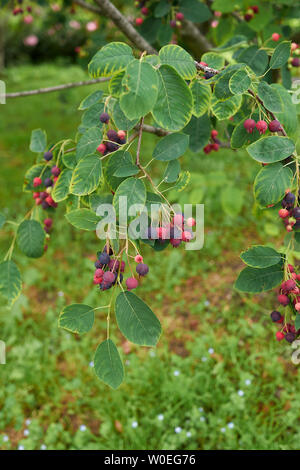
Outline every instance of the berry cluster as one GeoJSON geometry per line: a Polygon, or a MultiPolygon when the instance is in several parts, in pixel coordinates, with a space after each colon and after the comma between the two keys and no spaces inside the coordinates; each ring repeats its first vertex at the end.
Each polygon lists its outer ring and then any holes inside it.
{"type": "Polygon", "coordinates": [[[296,200],[296,196],[291,192],[287,189],[285,196],[282,201],[281,206],[282,204],[282,209],[279,210],[278,215],[282,219],[287,231],[290,232],[294,229],[295,230],[300,229],[300,207],[294,207],[296,200]]]}
{"type": "Polygon", "coordinates": [[[267,122],[263,120],[259,120],[258,122],[255,122],[255,120],[250,118],[244,121],[244,127],[248,133],[253,133],[254,129],[256,128],[259,132],[261,135],[266,133],[266,132],[268,128],[270,132],[279,132],[282,130],[281,123],[277,120],[270,121],[268,125],[267,122]]]}
{"type": "Polygon", "coordinates": [[[288,67],[300,67],[300,58],[295,56],[299,56],[300,54],[300,47],[297,43],[293,42],[291,45],[292,56],[289,59],[289,63],[288,67]],[[294,58],[293,56],[294,55],[294,58]]]}
{"type": "Polygon", "coordinates": [[[177,213],[179,214],[175,214],[170,223],[165,224],[158,227],[148,227],[146,237],[144,238],[151,240],[158,240],[159,244],[164,244],[170,241],[170,243],[175,249],[183,242],[189,242],[193,237],[193,232],[191,228],[196,225],[196,221],[191,217],[185,220],[183,214],[177,213]]]}
{"type": "MultiPolygon", "coordinates": [[[[31,13],[32,11],[32,7],[28,5],[24,11],[24,8],[16,6],[13,10],[13,15],[16,16],[20,14],[22,14],[27,10],[28,13],[31,13]]],[[[22,5],[23,4],[23,0],[19,0],[16,2],[20,5],[22,5]]]]}
{"type": "MultiPolygon", "coordinates": [[[[103,140],[98,147],[97,150],[99,152],[103,155],[113,152],[119,149],[120,146],[126,144],[126,132],[122,130],[108,129],[106,133],[106,139],[103,140]]],[[[100,115],[100,121],[104,124],[108,124],[110,120],[110,117],[108,113],[105,112],[100,115]]]]}
{"type": "MultiPolygon", "coordinates": [[[[143,16],[147,16],[149,13],[149,9],[146,5],[146,0],[139,0],[135,1],[135,7],[138,9],[140,9],[141,13],[143,16]]],[[[144,20],[142,16],[140,16],[136,18],[135,21],[136,26],[138,26],[142,25],[144,20]]]]}
{"type": "Polygon", "coordinates": [[[249,22],[254,16],[254,15],[259,13],[259,7],[255,5],[248,8],[244,15],[244,18],[246,22],[249,22]]]}
{"type": "MultiPolygon", "coordinates": [[[[94,284],[99,286],[100,290],[104,291],[109,289],[116,284],[117,280],[121,284],[123,280],[123,275],[126,265],[124,261],[120,261],[112,256],[113,252],[111,248],[107,249],[105,244],[104,251],[96,253],[98,258],[95,263],[94,284]]],[[[141,255],[135,255],[135,261],[137,262],[136,271],[139,277],[143,277],[149,272],[149,268],[147,264],[143,263],[143,259],[141,255]]],[[[138,285],[138,281],[133,275],[125,280],[127,290],[135,289],[138,285]]]]}
{"type": "MultiPolygon", "coordinates": [[[[278,302],[285,308],[289,304],[294,314],[300,311],[300,290],[296,283],[300,281],[300,275],[295,273],[295,270],[293,266],[289,264],[287,270],[288,279],[281,284],[277,298],[278,302]]],[[[280,342],[283,338],[290,343],[292,343],[300,333],[300,330],[296,330],[295,326],[291,323],[286,321],[286,317],[277,311],[273,311],[270,316],[273,322],[277,323],[281,326],[280,330],[276,333],[276,339],[280,342]]]]}
{"type": "Polygon", "coordinates": [[[218,151],[220,147],[221,143],[219,139],[217,138],[218,132],[217,130],[212,130],[211,133],[211,142],[204,147],[204,153],[208,154],[212,151],[218,151]]]}
{"type": "MultiPolygon", "coordinates": [[[[35,177],[33,180],[33,187],[37,189],[37,191],[33,192],[33,198],[35,199],[36,205],[40,205],[45,210],[50,208],[57,208],[57,203],[52,199],[51,194],[52,188],[55,183],[56,182],[61,171],[55,164],[51,169],[51,177],[46,177],[43,179],[40,177],[35,177]]],[[[48,162],[52,160],[53,156],[52,152],[44,152],[44,159],[48,162]]]]}

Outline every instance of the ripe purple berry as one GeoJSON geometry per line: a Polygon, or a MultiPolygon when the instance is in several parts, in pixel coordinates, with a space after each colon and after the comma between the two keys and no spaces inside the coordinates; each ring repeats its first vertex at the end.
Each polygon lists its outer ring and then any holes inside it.
{"type": "Polygon", "coordinates": [[[143,263],[139,263],[136,267],[136,271],[140,276],[144,276],[149,272],[149,268],[147,264],[143,263]]]}
{"type": "Polygon", "coordinates": [[[276,311],[274,311],[269,315],[271,316],[271,320],[274,322],[279,322],[281,320],[282,314],[281,316],[280,312],[276,311]]]}
{"type": "Polygon", "coordinates": [[[108,113],[105,112],[101,114],[100,117],[100,121],[103,123],[108,123],[110,119],[110,117],[108,113]]]}
{"type": "Polygon", "coordinates": [[[45,186],[48,187],[52,186],[53,184],[53,182],[51,178],[45,178],[44,183],[45,186]]]}
{"type": "Polygon", "coordinates": [[[297,219],[300,219],[300,207],[295,207],[293,210],[293,217],[297,219]]]}
{"type": "Polygon", "coordinates": [[[97,269],[99,269],[103,267],[103,265],[98,259],[94,264],[97,269]]]}
{"type": "Polygon", "coordinates": [[[52,175],[57,177],[58,176],[59,176],[61,170],[56,166],[53,166],[51,170],[52,175]]]}
{"type": "Polygon", "coordinates": [[[52,152],[48,152],[50,151],[44,153],[44,158],[47,162],[48,161],[52,160],[53,156],[52,152]]]}
{"type": "Polygon", "coordinates": [[[118,142],[119,138],[118,133],[113,129],[111,129],[107,131],[107,137],[109,140],[114,142],[118,142]]]}
{"type": "Polygon", "coordinates": [[[286,342],[287,340],[290,344],[291,343],[295,340],[296,336],[296,334],[292,332],[288,332],[285,336],[286,342]]]}
{"type": "Polygon", "coordinates": [[[274,120],[269,123],[269,130],[272,132],[277,132],[281,130],[281,125],[279,121],[278,120],[274,120]]]}
{"type": "Polygon", "coordinates": [[[110,256],[106,253],[101,253],[99,257],[99,260],[101,264],[106,265],[108,264],[110,260],[110,256]]]}
{"type": "Polygon", "coordinates": [[[205,79],[209,79],[213,77],[215,75],[213,74],[215,73],[211,72],[208,71],[204,73],[204,77],[205,79]]]}
{"type": "Polygon", "coordinates": [[[108,268],[113,271],[118,271],[119,269],[120,264],[118,260],[111,259],[108,264],[108,268]]]}
{"type": "Polygon", "coordinates": [[[106,283],[110,283],[112,284],[115,280],[115,274],[109,271],[108,271],[104,273],[103,277],[103,281],[106,283]]]}

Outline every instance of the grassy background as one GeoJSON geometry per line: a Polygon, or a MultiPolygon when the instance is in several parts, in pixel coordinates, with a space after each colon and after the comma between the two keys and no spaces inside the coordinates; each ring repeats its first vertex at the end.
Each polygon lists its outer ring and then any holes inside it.
{"type": "MultiPolygon", "coordinates": [[[[233,292],[232,285],[242,264],[238,254],[251,243],[278,243],[280,228],[272,214],[267,218],[253,212],[252,182],[259,167],[242,151],[223,150],[209,155],[186,153],[181,166],[192,171],[192,183],[180,197],[181,202],[203,202],[205,206],[205,245],[202,251],[189,252],[182,249],[168,249],[162,256],[145,247],[144,259],[150,266],[150,272],[137,293],[150,304],[162,323],[164,332],[157,349],[139,348],[126,342],[114,326],[112,334],[122,352],[125,363],[126,381],[117,391],[112,391],[97,379],[91,366],[95,349],[105,337],[106,320],[103,312],[97,311],[95,326],[87,335],[77,337],[57,328],[58,313],[65,304],[76,302],[105,305],[108,293],[101,293],[92,285],[93,263],[100,242],[91,234],[74,230],[64,220],[62,203],[57,211],[48,251],[42,259],[27,260],[16,249],[14,258],[22,271],[24,282],[23,292],[11,311],[2,306],[0,312],[0,338],[7,343],[7,364],[0,367],[0,448],[53,449],[299,449],[299,426],[298,397],[300,389],[298,369],[291,362],[291,347],[273,340],[276,330],[267,316],[275,306],[273,294],[245,297],[233,292]],[[239,191],[239,198],[230,197],[233,188],[239,191]]],[[[0,187],[1,209],[10,220],[20,220],[33,203],[30,195],[22,193],[24,171],[35,161],[28,148],[31,129],[46,128],[50,142],[74,136],[80,120],[79,101],[97,87],[84,87],[63,92],[9,101],[1,108],[0,127],[0,187]]],[[[38,66],[8,69],[6,79],[8,91],[31,89],[85,78],[84,71],[74,66],[64,69],[51,64],[38,66]]],[[[156,137],[147,135],[143,140],[142,161],[149,160],[156,137]]],[[[1,258],[7,252],[12,233],[8,224],[0,237],[1,258]]],[[[157,182],[163,170],[158,166],[152,170],[157,182]]]]}

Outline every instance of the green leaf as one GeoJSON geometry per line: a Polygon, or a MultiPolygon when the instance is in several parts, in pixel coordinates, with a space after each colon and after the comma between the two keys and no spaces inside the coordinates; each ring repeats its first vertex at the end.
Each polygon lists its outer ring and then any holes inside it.
{"type": "Polygon", "coordinates": [[[227,119],[234,115],[239,109],[242,103],[242,96],[240,95],[235,95],[225,100],[217,100],[217,99],[213,94],[212,99],[212,104],[211,109],[213,113],[217,118],[217,119],[222,120],[227,119]]]}
{"type": "Polygon", "coordinates": [[[156,4],[154,11],[154,15],[156,18],[160,18],[164,16],[170,12],[171,7],[170,3],[166,0],[160,0],[158,4],[156,4]]]}
{"type": "Polygon", "coordinates": [[[100,128],[96,127],[92,127],[86,131],[80,139],[77,144],[76,151],[76,157],[78,161],[82,158],[95,152],[97,148],[100,144],[102,140],[102,132],[100,128]]]}
{"type": "Polygon", "coordinates": [[[232,75],[229,81],[229,88],[231,92],[235,95],[236,94],[241,94],[248,90],[251,84],[251,79],[249,75],[245,69],[241,69],[243,70],[239,70],[232,75]]]}
{"type": "Polygon", "coordinates": [[[293,141],[287,137],[273,136],[264,137],[253,143],[249,146],[247,148],[248,153],[254,160],[265,163],[271,163],[283,160],[289,156],[293,153],[295,149],[295,145],[293,141]]]}
{"type": "Polygon", "coordinates": [[[92,59],[88,67],[89,72],[92,77],[109,77],[125,69],[126,67],[134,58],[131,48],[127,44],[120,42],[111,42],[100,49],[92,59]]]}
{"type": "Polygon", "coordinates": [[[116,177],[115,174],[117,171],[123,167],[133,165],[132,158],[131,154],[128,151],[120,150],[113,153],[109,158],[105,171],[105,179],[107,183],[114,192],[117,188],[125,178],[121,179],[120,177],[116,177]]]}
{"type": "Polygon", "coordinates": [[[220,69],[224,66],[225,62],[225,59],[221,55],[214,52],[208,52],[204,54],[203,54],[200,60],[206,63],[207,63],[208,67],[210,67],[216,69],[220,69]]]}
{"type": "Polygon", "coordinates": [[[258,91],[257,92],[258,96],[263,102],[265,107],[270,111],[275,113],[283,111],[282,110],[282,104],[280,96],[277,90],[264,81],[261,81],[258,87],[258,91]]]}
{"type": "Polygon", "coordinates": [[[35,165],[34,165],[27,170],[24,177],[24,182],[23,191],[27,192],[31,192],[35,190],[33,184],[33,179],[36,177],[40,177],[45,167],[45,163],[40,163],[35,165]]]}
{"type": "Polygon", "coordinates": [[[238,61],[245,63],[253,70],[256,75],[262,75],[265,71],[268,65],[268,56],[265,50],[259,48],[255,45],[253,45],[244,50],[238,57],[238,61]]]}
{"type": "Polygon", "coordinates": [[[283,281],[284,273],[282,267],[282,263],[276,265],[265,268],[258,268],[246,267],[241,271],[235,284],[235,289],[242,292],[253,293],[258,293],[267,291],[272,289],[276,287],[283,281]]]}
{"type": "Polygon", "coordinates": [[[46,150],[47,140],[47,136],[45,131],[41,129],[37,129],[32,131],[31,135],[30,146],[30,150],[35,153],[38,153],[43,152],[46,150]]]}
{"type": "Polygon", "coordinates": [[[170,188],[168,188],[168,190],[170,189],[173,191],[175,191],[180,192],[184,190],[188,184],[191,176],[189,171],[184,171],[180,173],[178,180],[177,180],[175,185],[170,188]]]}
{"type": "Polygon", "coordinates": [[[270,164],[262,168],[257,175],[254,184],[254,192],[255,198],[261,207],[265,207],[272,204],[275,204],[283,198],[286,190],[292,186],[293,176],[292,170],[278,162],[279,163],[270,164]]]}
{"type": "Polygon", "coordinates": [[[210,138],[211,128],[211,121],[206,113],[205,115],[201,116],[202,117],[197,118],[193,116],[188,125],[184,128],[184,132],[190,136],[189,143],[189,147],[191,151],[196,153],[203,149],[203,148],[208,142],[210,138]]]}
{"type": "Polygon", "coordinates": [[[0,263],[0,291],[1,295],[6,298],[8,302],[8,306],[12,306],[19,296],[21,291],[22,286],[21,275],[19,270],[16,264],[13,261],[10,260],[0,263]]]}
{"type": "Polygon", "coordinates": [[[290,56],[291,50],[291,42],[289,41],[282,41],[275,49],[270,61],[269,65],[270,69],[277,69],[285,65],[288,60],[290,56]]]}
{"type": "Polygon", "coordinates": [[[55,202],[59,202],[66,199],[69,193],[69,188],[72,176],[72,170],[68,169],[64,169],[60,174],[57,181],[56,182],[51,193],[52,198],[55,202]]]}
{"type": "Polygon", "coordinates": [[[121,166],[115,171],[114,176],[117,177],[122,177],[122,178],[135,175],[138,173],[139,173],[140,170],[136,165],[129,163],[122,166],[121,166]]]}
{"type": "Polygon", "coordinates": [[[97,348],[94,359],[94,366],[96,375],[105,383],[114,389],[118,388],[122,382],[124,377],[124,370],[122,362],[118,351],[115,345],[112,340],[108,339],[100,344],[97,348]]]}
{"type": "Polygon", "coordinates": [[[300,328],[300,315],[298,312],[296,315],[295,322],[295,326],[296,330],[299,330],[300,328]]]}
{"type": "Polygon", "coordinates": [[[79,229],[93,231],[95,231],[98,223],[100,221],[100,217],[96,216],[96,215],[92,210],[85,208],[79,208],[65,214],[66,218],[70,224],[79,229]]]}
{"type": "Polygon", "coordinates": [[[159,52],[159,56],[161,63],[174,67],[181,77],[185,79],[190,80],[195,77],[196,73],[196,69],[194,61],[190,54],[185,51],[184,49],[177,45],[170,44],[163,47],[159,52]]]}
{"type": "Polygon", "coordinates": [[[203,81],[194,80],[190,85],[190,89],[192,93],[193,103],[193,116],[199,117],[206,113],[210,105],[211,95],[211,86],[203,81]]]}
{"type": "Polygon", "coordinates": [[[123,90],[123,86],[122,84],[123,78],[125,74],[125,70],[122,71],[114,75],[113,76],[109,82],[109,93],[113,96],[117,98],[119,97],[123,90]]]}
{"type": "Polygon", "coordinates": [[[297,132],[297,126],[298,122],[297,115],[297,106],[293,103],[292,99],[292,95],[290,94],[288,90],[284,89],[282,85],[278,84],[272,84],[271,87],[277,91],[280,97],[283,108],[282,112],[276,112],[276,118],[280,121],[288,135],[296,138],[298,137],[297,132]]]}
{"type": "Polygon", "coordinates": [[[116,211],[116,214],[125,213],[130,207],[135,204],[139,204],[144,205],[146,200],[146,189],[144,184],[142,180],[135,178],[127,178],[119,185],[114,195],[113,201],[113,205],[116,211]],[[118,198],[126,196],[127,206],[125,206],[125,202],[122,198],[121,200],[118,198]]]}
{"type": "Polygon", "coordinates": [[[131,292],[121,292],[116,299],[116,319],[121,332],[128,340],[136,344],[146,346],[154,346],[157,344],[161,331],[161,324],[150,308],[137,296],[131,292]]]}
{"type": "Polygon", "coordinates": [[[101,122],[99,118],[102,113],[104,110],[104,103],[100,102],[91,106],[86,110],[82,116],[81,123],[82,126],[88,129],[88,128],[93,127],[101,127],[101,129],[103,125],[101,122]]]}
{"type": "Polygon", "coordinates": [[[85,333],[91,330],[93,326],[94,322],[94,309],[84,304],[73,304],[63,308],[63,309],[59,316],[58,322],[58,326],[68,331],[79,334],[85,333]]]}
{"type": "Polygon", "coordinates": [[[138,119],[130,120],[126,117],[122,110],[121,110],[119,102],[115,102],[115,103],[112,110],[112,117],[115,124],[118,129],[121,129],[125,131],[133,129],[134,126],[138,123],[138,119]]]}
{"type": "Polygon", "coordinates": [[[184,14],[185,19],[189,20],[195,23],[202,23],[208,21],[212,15],[210,10],[206,4],[199,0],[179,0],[179,11],[184,14]]]}
{"type": "Polygon", "coordinates": [[[78,109],[81,110],[85,110],[99,102],[101,100],[103,93],[104,92],[100,90],[96,90],[81,101],[81,102],[78,109]]]}
{"type": "Polygon", "coordinates": [[[174,69],[167,65],[163,65],[158,69],[159,85],[158,96],[152,113],[154,118],[158,125],[169,131],[177,131],[182,129],[190,120],[192,112],[192,95],[190,90],[186,83],[174,69]]]}
{"type": "Polygon", "coordinates": [[[248,133],[245,128],[244,125],[244,119],[238,124],[237,124],[232,133],[231,138],[231,147],[235,149],[244,147],[245,146],[259,139],[260,135],[256,127],[252,133],[248,133]]]}
{"type": "Polygon", "coordinates": [[[17,242],[20,249],[27,257],[37,258],[42,256],[44,252],[45,233],[40,223],[35,220],[24,220],[19,226],[17,232],[17,242]]]}
{"type": "Polygon", "coordinates": [[[147,114],[152,110],[157,98],[158,88],[158,79],[156,70],[148,63],[138,60],[134,60],[127,66],[123,80],[124,91],[120,97],[120,107],[127,118],[131,120],[138,119],[147,114]]]}
{"type": "Polygon", "coordinates": [[[225,69],[215,76],[215,81],[216,79],[214,90],[214,97],[218,99],[219,100],[225,100],[233,96],[229,86],[230,80],[233,75],[239,70],[243,67],[246,67],[242,64],[235,64],[225,68],[225,69]]]}
{"type": "Polygon", "coordinates": [[[173,160],[169,162],[166,168],[163,178],[166,183],[172,183],[176,181],[177,180],[181,169],[180,164],[178,160],[173,160]]]}
{"type": "Polygon", "coordinates": [[[282,258],[282,255],[272,248],[267,246],[257,245],[250,248],[244,252],[242,252],[240,256],[244,263],[251,267],[256,268],[265,268],[279,264],[282,258]]]}
{"type": "Polygon", "coordinates": [[[73,170],[76,167],[77,163],[76,154],[73,152],[64,153],[62,157],[63,164],[69,169],[73,170]]]}
{"type": "Polygon", "coordinates": [[[185,153],[188,147],[189,141],[189,136],[185,134],[174,133],[166,136],[159,140],[159,141],[155,147],[152,155],[154,159],[162,161],[168,161],[173,160],[178,158],[185,153]]]}
{"type": "Polygon", "coordinates": [[[102,164],[99,156],[95,155],[87,155],[80,160],[77,165],[73,173],[72,179],[70,185],[70,192],[78,196],[85,195],[92,193],[99,185],[102,173],[102,164]]]}

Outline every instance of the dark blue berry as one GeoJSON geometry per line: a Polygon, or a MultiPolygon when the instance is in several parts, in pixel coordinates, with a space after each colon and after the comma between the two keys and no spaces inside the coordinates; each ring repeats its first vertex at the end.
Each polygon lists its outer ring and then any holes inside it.
{"type": "Polygon", "coordinates": [[[297,219],[300,219],[300,207],[297,207],[293,209],[293,217],[297,219]]]}
{"type": "Polygon", "coordinates": [[[214,73],[212,72],[207,72],[209,71],[205,72],[204,77],[205,79],[209,79],[213,77],[214,75],[214,73]]]}
{"type": "Polygon", "coordinates": [[[296,334],[292,332],[288,332],[285,336],[286,342],[287,340],[290,344],[291,343],[295,340],[296,336],[296,334]]]}
{"type": "Polygon", "coordinates": [[[295,195],[293,193],[289,192],[290,193],[287,193],[284,199],[288,205],[293,205],[295,201],[295,195]]]}
{"type": "Polygon", "coordinates": [[[277,322],[281,319],[281,315],[280,312],[276,311],[273,311],[270,315],[271,319],[273,322],[277,322]]]}
{"type": "Polygon", "coordinates": [[[48,187],[52,186],[53,184],[53,182],[51,178],[45,178],[44,183],[45,186],[48,187]]]}
{"type": "Polygon", "coordinates": [[[105,112],[101,114],[100,117],[100,121],[103,123],[108,123],[110,118],[109,114],[105,112]]]}
{"type": "Polygon", "coordinates": [[[103,265],[98,259],[94,264],[97,269],[98,269],[103,267],[103,265]]]}
{"type": "Polygon", "coordinates": [[[47,162],[48,161],[52,160],[53,156],[52,152],[48,152],[50,151],[44,153],[44,158],[47,162]]]}
{"type": "Polygon", "coordinates": [[[101,262],[103,265],[107,265],[108,264],[110,260],[110,256],[106,253],[101,253],[99,257],[100,264],[101,262]]]}
{"type": "Polygon", "coordinates": [[[136,271],[140,276],[144,276],[149,272],[149,268],[147,264],[141,263],[139,263],[136,267],[136,271]]]}
{"type": "Polygon", "coordinates": [[[119,138],[118,133],[113,129],[109,129],[111,130],[108,130],[107,134],[107,138],[111,141],[116,142],[118,142],[119,138]]]}

